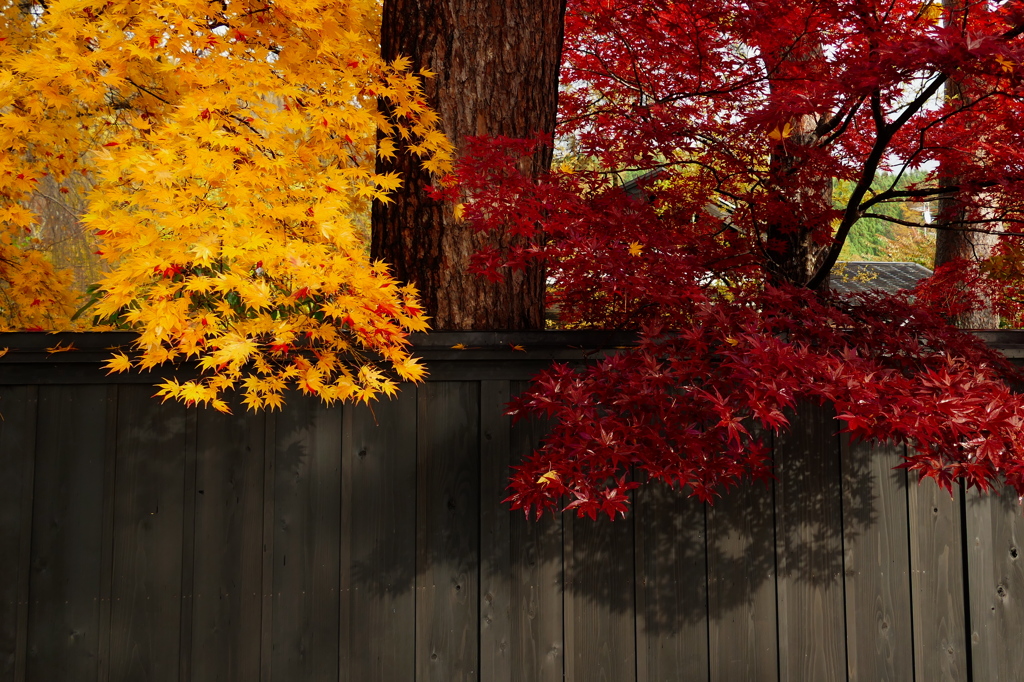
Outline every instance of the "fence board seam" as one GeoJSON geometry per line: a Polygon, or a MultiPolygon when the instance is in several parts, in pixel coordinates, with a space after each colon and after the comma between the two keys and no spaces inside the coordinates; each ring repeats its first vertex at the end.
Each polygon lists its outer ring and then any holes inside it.
{"type": "MultiPolygon", "coordinates": [[[[911,513],[910,502],[911,496],[909,487],[910,483],[907,469],[901,469],[901,475],[906,492],[905,499],[905,505],[907,517],[907,530],[906,535],[908,566],[907,575],[907,583],[909,606],[909,619],[911,646],[910,650],[911,664],[911,680],[918,680],[918,671],[917,648],[914,644],[917,636],[916,630],[917,626],[913,613],[915,613],[913,579],[913,547],[911,527],[911,513]]],[[[904,443],[902,447],[904,459],[907,454],[907,447],[904,443]]]]}
{"type": "Polygon", "coordinates": [[[971,583],[969,561],[969,551],[967,499],[967,488],[961,480],[958,484],[960,491],[960,527],[961,563],[962,579],[961,584],[963,595],[964,638],[966,678],[968,682],[974,682],[973,648],[972,641],[973,629],[971,619],[971,600],[970,589],[971,583]]]}

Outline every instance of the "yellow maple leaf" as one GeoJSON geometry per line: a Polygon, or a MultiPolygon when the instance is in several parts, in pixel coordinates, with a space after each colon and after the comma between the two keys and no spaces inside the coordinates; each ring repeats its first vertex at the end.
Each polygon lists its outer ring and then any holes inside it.
{"type": "Polygon", "coordinates": [[[132,367],[132,361],[124,352],[115,354],[105,365],[104,363],[103,368],[108,370],[108,374],[118,372],[118,373],[130,370],[132,367]]]}
{"type": "Polygon", "coordinates": [[[788,122],[784,126],[773,128],[768,134],[769,138],[775,141],[780,142],[788,138],[792,135],[793,128],[788,122]]]}
{"type": "MultiPolygon", "coordinates": [[[[198,380],[161,382],[157,396],[226,410],[223,392],[244,384],[247,408],[280,408],[284,387],[296,384],[326,400],[368,400],[397,388],[376,366],[363,372],[364,357],[371,354],[405,378],[419,381],[425,372],[409,352],[404,335],[428,328],[414,290],[397,288],[384,264],[370,262],[359,225],[372,199],[386,200],[402,181],[396,173],[376,173],[376,159],[394,155],[399,145],[413,149],[440,181],[451,174],[453,149],[422,91],[427,71],[414,72],[407,57],[388,63],[376,55],[381,9],[378,0],[333,0],[288,2],[287,11],[252,12],[246,3],[228,3],[218,9],[218,20],[231,27],[225,34],[210,33],[208,0],[155,0],[143,3],[107,3],[98,14],[92,2],[59,1],[28,14],[15,4],[0,13],[5,21],[0,51],[0,146],[8,150],[0,180],[0,271],[0,329],[62,329],[85,325],[92,316],[139,333],[132,360],[120,350],[103,365],[112,373],[193,357],[202,373],[198,380]],[[75,177],[81,186],[72,217],[92,232],[103,274],[88,314],[73,322],[76,306],[70,275],[54,268],[42,245],[25,238],[37,222],[30,197],[49,177],[66,187],[75,177]],[[383,125],[377,106],[382,98],[398,114],[383,125]],[[259,51],[269,42],[279,46],[272,60],[259,51]]],[[[50,353],[71,349],[58,344],[50,353]]]]}
{"type": "Polygon", "coordinates": [[[556,471],[551,470],[542,475],[537,479],[537,483],[545,487],[559,481],[559,476],[556,471]]]}
{"type": "Polygon", "coordinates": [[[629,244],[628,249],[628,253],[632,256],[640,256],[644,247],[642,243],[635,241],[629,244]]]}

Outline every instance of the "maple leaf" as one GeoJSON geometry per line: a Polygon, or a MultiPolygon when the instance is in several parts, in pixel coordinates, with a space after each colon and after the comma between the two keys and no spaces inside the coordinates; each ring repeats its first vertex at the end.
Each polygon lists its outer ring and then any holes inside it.
{"type": "Polygon", "coordinates": [[[768,134],[769,139],[779,142],[789,138],[792,134],[792,128],[791,124],[787,123],[782,126],[778,126],[770,130],[768,134]]]}
{"type": "MultiPolygon", "coordinates": [[[[86,328],[90,320],[139,332],[134,364],[122,352],[105,364],[110,371],[152,367],[184,357],[196,358],[203,376],[191,382],[160,384],[159,396],[223,409],[220,394],[246,379],[255,379],[247,407],[280,407],[283,388],[289,380],[329,401],[357,394],[332,388],[346,374],[359,372],[366,351],[375,351],[396,374],[415,380],[424,374],[404,344],[404,333],[426,329],[427,322],[413,292],[393,287],[385,266],[370,261],[355,219],[403,183],[396,173],[377,173],[374,147],[384,156],[402,140],[441,176],[449,173],[452,151],[407,59],[386,63],[372,51],[380,20],[380,4],[371,0],[298,3],[284,12],[251,12],[239,4],[224,9],[223,21],[232,28],[223,36],[209,35],[209,5],[201,0],[156,0],[147,4],[106,6],[100,19],[87,3],[56,3],[30,16],[0,10],[6,20],[0,74],[4,101],[19,101],[18,112],[0,108],[0,134],[10,172],[0,176],[0,329],[86,328]],[[70,271],[59,270],[38,243],[33,195],[52,178],[61,185],[48,191],[62,196],[77,229],[84,225],[106,267],[84,268],[102,273],[85,306],[75,304],[70,271]],[[271,60],[253,56],[260,36],[285,36],[271,60]],[[298,365],[297,340],[324,359],[313,373],[298,365]],[[402,116],[381,127],[376,97],[401,109],[402,116]],[[347,330],[338,330],[329,320],[352,320],[347,330]],[[68,181],[87,177],[80,190],[68,181]]],[[[358,397],[363,400],[394,391],[395,383],[363,372],[358,397]]]]}
{"type": "Polygon", "coordinates": [[[130,358],[122,352],[114,355],[103,367],[108,370],[108,374],[116,372],[120,373],[131,369],[133,364],[130,358]]]}
{"type": "Polygon", "coordinates": [[[537,483],[542,486],[548,486],[554,483],[559,482],[559,477],[558,473],[552,470],[548,471],[537,478],[537,483]]]}

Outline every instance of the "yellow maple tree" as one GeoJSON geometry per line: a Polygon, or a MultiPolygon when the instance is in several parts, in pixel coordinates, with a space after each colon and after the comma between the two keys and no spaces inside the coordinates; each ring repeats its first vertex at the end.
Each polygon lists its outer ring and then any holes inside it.
{"type": "Polygon", "coordinates": [[[371,262],[354,220],[374,198],[385,201],[401,179],[375,172],[376,157],[393,155],[397,139],[408,140],[428,170],[441,175],[448,170],[452,150],[422,96],[421,79],[403,59],[387,64],[378,56],[379,4],[376,0],[56,0],[44,3],[0,0],[0,227],[0,325],[7,329],[58,329],[91,322],[139,331],[132,354],[118,353],[107,365],[114,372],[184,359],[197,360],[202,376],[162,383],[160,395],[227,410],[222,391],[239,385],[250,408],[279,407],[285,387],[293,386],[328,400],[365,399],[397,389],[393,376],[417,381],[424,371],[409,354],[406,333],[427,328],[413,289],[393,281],[384,264],[371,262]],[[60,182],[76,174],[92,181],[81,222],[96,235],[106,271],[76,323],[68,275],[54,269],[32,235],[36,219],[30,201],[41,180],[60,182]],[[377,106],[379,98],[390,103],[386,117],[377,106]]]}

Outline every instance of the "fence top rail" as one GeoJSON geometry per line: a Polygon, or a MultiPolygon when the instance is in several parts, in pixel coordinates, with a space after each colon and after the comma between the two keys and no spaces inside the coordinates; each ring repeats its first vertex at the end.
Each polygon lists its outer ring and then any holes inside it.
{"type": "MultiPolygon", "coordinates": [[[[437,332],[409,335],[414,354],[426,362],[431,379],[452,380],[490,378],[528,379],[553,361],[577,363],[598,358],[635,344],[638,336],[632,332],[586,331],[473,331],[469,332],[437,332]]],[[[117,350],[129,351],[137,335],[131,332],[0,332],[0,385],[86,383],[101,384],[126,383],[155,383],[172,376],[187,378],[196,374],[195,363],[187,361],[163,365],[146,372],[129,372],[108,376],[102,367],[117,350]]]]}
{"type": "MultiPolygon", "coordinates": [[[[435,379],[467,377],[481,367],[490,367],[492,371],[511,371],[526,378],[553,361],[574,363],[595,359],[636,344],[636,332],[586,330],[582,331],[445,331],[410,335],[413,352],[424,360],[435,379]]],[[[103,383],[130,383],[156,381],[172,375],[183,376],[191,374],[194,363],[187,362],[159,367],[149,372],[136,372],[107,377],[101,367],[115,350],[129,350],[136,336],[133,332],[0,332],[0,384],[38,383],[33,377],[38,376],[40,383],[103,383]]],[[[1018,361],[1024,357],[1024,330],[997,330],[976,332],[989,346],[1018,361]]]]}
{"type": "MultiPolygon", "coordinates": [[[[581,331],[446,331],[410,334],[409,338],[415,353],[429,359],[491,359],[495,353],[512,360],[529,356],[533,359],[545,356],[585,359],[597,351],[628,347],[635,344],[637,337],[635,332],[585,330],[581,331]]],[[[135,332],[0,332],[0,364],[27,362],[93,363],[107,360],[113,351],[130,349],[136,337],[135,332]]]]}
{"type": "MultiPolygon", "coordinates": [[[[444,359],[470,356],[475,360],[498,351],[511,358],[522,357],[522,353],[563,354],[588,357],[596,350],[622,349],[634,345],[638,337],[637,332],[594,330],[553,331],[443,331],[410,334],[409,338],[415,352],[429,358],[444,359]],[[513,350],[517,355],[506,355],[513,350]]],[[[35,362],[41,355],[50,361],[94,362],[107,359],[112,351],[130,348],[136,336],[134,332],[114,331],[107,332],[0,332],[0,350],[7,351],[0,358],[0,363],[35,362]]],[[[973,332],[988,345],[1012,357],[1024,356],[1024,330],[985,330],[973,332]]]]}

